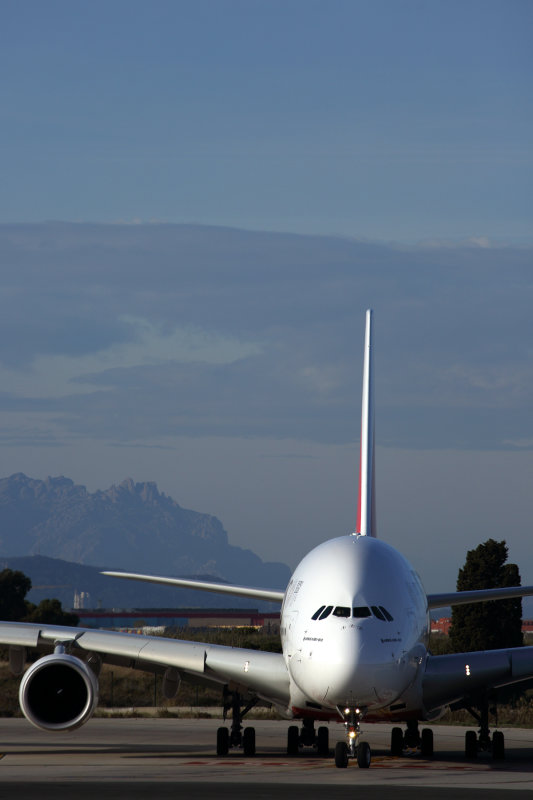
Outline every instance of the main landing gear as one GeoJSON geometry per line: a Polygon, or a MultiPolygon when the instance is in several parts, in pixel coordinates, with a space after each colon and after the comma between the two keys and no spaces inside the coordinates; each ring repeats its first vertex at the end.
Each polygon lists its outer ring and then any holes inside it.
{"type": "Polygon", "coordinates": [[[352,709],[346,708],[343,714],[346,736],[346,741],[337,742],[335,750],[335,764],[337,768],[345,768],[348,766],[349,758],[356,758],[359,768],[369,768],[371,761],[371,751],[368,742],[364,741],[360,741],[360,722],[362,715],[359,709],[352,709]]]}
{"type": "Polygon", "coordinates": [[[242,747],[244,756],[251,756],[255,755],[255,728],[251,727],[247,727],[242,730],[242,719],[249,710],[256,705],[258,699],[254,698],[241,709],[241,695],[237,692],[231,692],[225,687],[223,696],[224,702],[224,720],[226,720],[227,713],[231,708],[232,716],[232,722],[230,730],[226,727],[219,727],[217,731],[217,756],[224,756],[228,754],[230,747],[242,747]]]}
{"type": "Polygon", "coordinates": [[[391,755],[397,757],[402,755],[406,751],[418,750],[424,758],[432,758],[434,750],[433,739],[433,733],[431,729],[426,728],[419,732],[418,723],[415,719],[407,723],[405,734],[400,727],[394,727],[391,732],[391,755]]]}
{"type": "Polygon", "coordinates": [[[329,754],[329,730],[326,726],[322,726],[315,730],[313,719],[304,719],[300,732],[297,726],[293,725],[288,728],[287,749],[287,755],[292,756],[298,755],[300,746],[312,746],[316,747],[317,754],[322,757],[327,757],[329,754]]]}
{"type": "MultiPolygon", "coordinates": [[[[479,725],[479,730],[478,734],[471,730],[466,732],[465,737],[465,757],[468,759],[475,759],[479,751],[491,752],[493,760],[505,760],[505,749],[504,734],[500,731],[496,731],[491,735],[488,721],[489,715],[489,704],[488,699],[484,698],[479,704],[477,710],[470,706],[465,706],[466,710],[476,719],[479,725]]],[[[492,711],[496,713],[495,707],[492,711]]]]}

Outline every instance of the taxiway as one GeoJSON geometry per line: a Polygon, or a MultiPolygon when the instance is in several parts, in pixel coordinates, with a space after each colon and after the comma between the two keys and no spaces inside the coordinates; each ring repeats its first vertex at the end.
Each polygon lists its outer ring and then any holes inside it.
{"type": "MultiPolygon", "coordinates": [[[[354,796],[354,789],[364,787],[366,798],[439,798],[452,797],[456,800],[475,797],[512,797],[518,800],[522,791],[530,796],[533,789],[533,730],[505,729],[507,756],[505,762],[493,762],[487,754],[482,754],[474,761],[466,762],[463,754],[464,728],[434,725],[435,757],[428,761],[416,754],[394,759],[388,755],[390,725],[365,725],[364,737],[371,744],[373,759],[369,770],[360,770],[354,762],[346,769],[336,769],[332,758],[319,758],[309,749],[293,759],[285,755],[287,722],[253,721],[257,734],[257,755],[246,759],[238,749],[222,759],[215,754],[215,733],[220,721],[215,719],[167,719],[127,718],[122,719],[94,719],[74,733],[51,734],[39,731],[22,719],[0,719],[0,798],[56,800],[66,797],[106,799],[187,797],[192,799],[216,796],[217,800],[274,797],[278,800],[321,797],[336,800],[354,796]]],[[[342,737],[342,726],[330,726],[330,746],[342,737]]]]}

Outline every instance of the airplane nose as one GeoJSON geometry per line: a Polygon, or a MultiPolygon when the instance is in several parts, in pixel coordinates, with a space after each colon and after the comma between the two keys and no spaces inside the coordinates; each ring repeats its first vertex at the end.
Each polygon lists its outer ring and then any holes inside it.
{"type": "Polygon", "coordinates": [[[347,637],[346,641],[335,647],[334,652],[330,646],[326,652],[304,651],[292,656],[290,664],[291,676],[301,691],[317,703],[332,706],[357,706],[366,707],[386,704],[393,701],[400,691],[398,684],[399,675],[396,663],[391,657],[390,662],[383,660],[383,653],[373,652],[373,648],[362,642],[356,637],[347,637]]]}

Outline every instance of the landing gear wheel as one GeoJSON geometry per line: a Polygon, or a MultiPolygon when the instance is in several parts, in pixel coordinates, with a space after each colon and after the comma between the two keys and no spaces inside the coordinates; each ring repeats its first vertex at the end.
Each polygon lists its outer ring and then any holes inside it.
{"type": "Polygon", "coordinates": [[[426,728],[422,730],[421,737],[421,743],[420,747],[421,751],[421,755],[426,758],[431,758],[434,752],[433,733],[431,729],[426,728]]]}
{"type": "Polygon", "coordinates": [[[492,754],[493,760],[505,760],[505,754],[504,735],[501,731],[497,731],[493,734],[492,741],[492,754]]]}
{"type": "Polygon", "coordinates": [[[360,742],[357,748],[357,763],[360,768],[369,768],[371,761],[371,752],[369,744],[366,741],[360,742]]]}
{"type": "Polygon", "coordinates": [[[217,756],[224,756],[228,754],[229,748],[229,730],[225,727],[219,727],[217,730],[217,756]]]}
{"type": "Polygon", "coordinates": [[[254,756],[256,748],[255,747],[255,727],[248,727],[244,729],[242,741],[243,745],[243,750],[244,756],[254,756]]]}
{"type": "Polygon", "coordinates": [[[346,768],[348,765],[348,747],[345,741],[337,742],[335,749],[335,764],[337,768],[346,768]]]}
{"type": "Polygon", "coordinates": [[[402,728],[398,727],[394,727],[391,732],[391,755],[395,757],[401,756],[403,752],[404,741],[402,728]]]}
{"type": "Polygon", "coordinates": [[[475,759],[477,755],[478,748],[477,735],[475,731],[467,731],[465,735],[465,757],[468,759],[475,759]]]}
{"type": "Polygon", "coordinates": [[[420,735],[418,727],[418,720],[411,720],[407,722],[407,726],[404,735],[404,745],[406,748],[413,749],[420,747],[420,735]]]}
{"type": "Polygon", "coordinates": [[[326,726],[322,726],[318,728],[317,735],[317,752],[318,756],[325,757],[329,756],[329,730],[326,726]]]}
{"type": "Polygon", "coordinates": [[[297,726],[291,726],[288,728],[287,751],[287,755],[294,756],[298,755],[299,749],[299,732],[297,726]]]}

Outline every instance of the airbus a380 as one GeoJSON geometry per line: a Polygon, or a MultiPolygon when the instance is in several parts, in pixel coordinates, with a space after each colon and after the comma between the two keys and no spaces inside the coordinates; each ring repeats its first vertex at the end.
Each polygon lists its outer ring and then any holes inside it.
{"type": "Polygon", "coordinates": [[[102,662],[159,673],[163,676],[163,692],[169,699],[177,693],[181,680],[220,685],[227,711],[231,710],[232,726],[217,729],[217,753],[224,757],[231,747],[242,746],[246,756],[255,755],[255,728],[241,726],[244,715],[259,701],[271,703],[287,718],[302,722],[288,727],[287,751],[290,756],[311,745],[324,757],[329,753],[329,721],[343,722],[345,735],[335,746],[335,764],[342,769],[354,758],[362,769],[371,766],[371,751],[360,730],[364,722],[391,721],[391,754],[400,756],[404,749],[417,747],[427,758],[433,754],[433,734],[427,726],[419,733],[419,723],[438,719],[449,707],[470,709],[479,724],[479,732],[467,731],[464,752],[472,759],[480,749],[490,751],[495,760],[505,757],[502,731],[490,732],[488,710],[497,689],[512,684],[525,685],[533,680],[533,647],[433,656],[428,652],[429,610],[443,606],[533,595],[533,586],[427,595],[415,570],[397,550],[376,537],[375,523],[372,311],[366,312],[358,515],[356,532],[324,542],[309,553],[297,567],[285,592],[130,573],[107,572],[112,576],[281,602],[281,654],[109,631],[20,623],[0,622],[0,644],[9,645],[11,671],[23,675],[19,695],[22,711],[32,724],[49,731],[73,730],[89,720],[98,702],[98,676],[102,662]],[[27,649],[45,653],[24,672],[27,649]]]}

